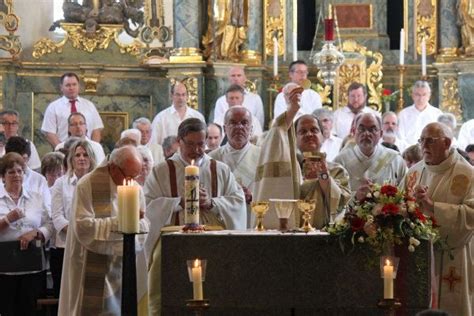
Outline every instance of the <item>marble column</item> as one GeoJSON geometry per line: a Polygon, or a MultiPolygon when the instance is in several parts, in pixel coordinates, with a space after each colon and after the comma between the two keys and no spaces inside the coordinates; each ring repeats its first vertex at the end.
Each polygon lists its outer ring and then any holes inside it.
{"type": "Polygon", "coordinates": [[[241,49],[241,61],[249,65],[256,66],[261,64],[262,56],[262,35],[263,29],[262,25],[263,21],[262,19],[263,13],[263,4],[261,0],[249,0],[248,2],[249,6],[247,34],[247,38],[244,44],[241,49]]]}
{"type": "Polygon", "coordinates": [[[205,1],[197,0],[174,0],[174,47],[179,48],[199,48],[201,36],[200,27],[200,23],[202,16],[202,6],[205,1]]]}
{"type": "Polygon", "coordinates": [[[457,7],[457,0],[444,0],[439,2],[440,10],[439,23],[438,28],[440,36],[440,51],[441,55],[450,54],[455,54],[456,49],[460,46],[460,36],[459,27],[457,24],[458,17],[457,16],[458,12],[457,7]]]}

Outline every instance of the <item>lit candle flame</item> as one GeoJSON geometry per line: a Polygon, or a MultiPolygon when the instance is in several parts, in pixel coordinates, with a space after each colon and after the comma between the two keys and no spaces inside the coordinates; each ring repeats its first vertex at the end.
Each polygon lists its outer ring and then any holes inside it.
{"type": "Polygon", "coordinates": [[[391,266],[391,263],[389,259],[386,259],[386,266],[391,266]]]}
{"type": "Polygon", "coordinates": [[[194,263],[194,267],[199,267],[200,265],[200,260],[199,259],[195,259],[194,263]]]}
{"type": "MultiPolygon", "coordinates": [[[[194,165],[194,161],[196,160],[193,160],[195,159],[191,160],[191,165],[194,165]]],[[[196,260],[197,260],[197,259],[196,258],[196,260]]]]}

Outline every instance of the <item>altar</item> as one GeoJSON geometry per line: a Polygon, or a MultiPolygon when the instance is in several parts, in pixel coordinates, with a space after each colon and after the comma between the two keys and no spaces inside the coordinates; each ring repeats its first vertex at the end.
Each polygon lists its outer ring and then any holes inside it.
{"type": "MultiPolygon", "coordinates": [[[[186,300],[193,298],[192,285],[188,278],[186,260],[198,258],[208,260],[204,285],[204,298],[210,300],[210,308],[204,315],[384,315],[377,307],[377,301],[383,297],[383,282],[380,271],[379,260],[367,247],[358,245],[354,251],[344,254],[341,250],[338,238],[322,233],[302,233],[258,232],[220,231],[198,234],[169,233],[162,236],[162,315],[186,315],[186,300]]],[[[428,308],[430,301],[430,282],[431,246],[427,243],[422,243],[413,254],[403,250],[395,254],[401,257],[399,270],[395,285],[395,297],[400,298],[403,304],[402,311],[404,315],[413,315],[417,312],[428,308]]]]}

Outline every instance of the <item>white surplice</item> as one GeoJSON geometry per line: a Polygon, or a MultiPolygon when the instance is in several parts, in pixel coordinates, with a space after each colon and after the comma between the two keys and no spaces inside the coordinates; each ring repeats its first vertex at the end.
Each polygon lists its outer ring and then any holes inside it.
{"type": "Polygon", "coordinates": [[[426,108],[422,111],[420,111],[413,105],[409,106],[405,108],[398,114],[399,130],[400,137],[405,140],[408,145],[412,145],[417,143],[418,138],[419,138],[424,127],[428,124],[433,122],[437,122],[438,117],[443,113],[440,109],[428,104],[426,108]]]}

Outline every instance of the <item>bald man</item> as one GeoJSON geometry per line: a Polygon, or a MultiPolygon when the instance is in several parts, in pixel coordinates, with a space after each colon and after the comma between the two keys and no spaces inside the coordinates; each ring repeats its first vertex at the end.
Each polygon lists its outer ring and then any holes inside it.
{"type": "MultiPolygon", "coordinates": [[[[113,150],[109,161],[105,160],[94,170],[81,178],[78,183],[73,203],[70,225],[68,231],[65,250],[59,309],[59,315],[81,315],[87,313],[93,315],[105,314],[110,315],[119,315],[121,303],[122,240],[122,235],[117,233],[118,229],[118,214],[117,186],[122,184],[125,179],[134,179],[139,176],[142,166],[142,159],[136,148],[132,146],[126,146],[113,150]],[[104,281],[98,283],[101,289],[87,281],[92,278],[97,278],[101,272],[104,281]]],[[[142,218],[140,222],[140,231],[148,231],[148,221],[142,218]]],[[[140,195],[141,215],[145,209],[145,200],[140,188],[140,195]]]]}
{"type": "Polygon", "coordinates": [[[410,169],[404,181],[405,188],[417,199],[426,215],[435,217],[440,228],[441,238],[447,241],[454,259],[450,259],[447,253],[437,253],[436,264],[436,272],[437,284],[440,284],[438,307],[452,315],[472,315],[474,311],[472,306],[474,286],[473,264],[474,206],[474,169],[455,149],[451,148],[452,134],[451,130],[443,124],[437,122],[428,124],[422,131],[419,140],[424,158],[410,169]],[[453,275],[460,279],[453,283],[445,281],[453,275]]]}
{"type": "Polygon", "coordinates": [[[195,110],[188,106],[188,94],[186,86],[180,82],[178,82],[171,87],[172,105],[156,115],[152,123],[152,132],[151,143],[156,143],[161,145],[164,139],[169,136],[177,134],[180,123],[189,118],[197,118],[203,122],[205,122],[204,116],[199,111],[195,110]]]}
{"type": "MultiPolygon", "coordinates": [[[[245,84],[247,79],[243,68],[239,66],[229,68],[228,78],[229,86],[234,85],[238,85],[244,89],[244,96],[243,101],[240,105],[246,107],[258,120],[261,126],[264,126],[264,116],[263,103],[261,98],[259,95],[249,91],[246,89],[245,84]]],[[[226,112],[229,108],[229,104],[225,94],[216,101],[214,112],[214,122],[215,122],[221,125],[224,120],[224,116],[226,112]]]]}

